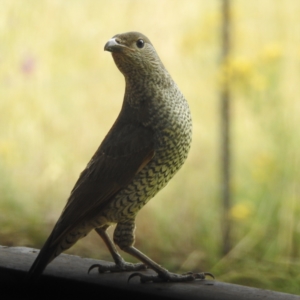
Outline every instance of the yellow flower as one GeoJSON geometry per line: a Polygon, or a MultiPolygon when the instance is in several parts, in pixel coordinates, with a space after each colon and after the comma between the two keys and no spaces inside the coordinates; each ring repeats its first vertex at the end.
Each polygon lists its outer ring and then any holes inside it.
{"type": "Polygon", "coordinates": [[[253,69],[253,62],[252,62],[244,57],[238,57],[231,61],[231,66],[232,72],[235,76],[240,77],[238,76],[246,77],[250,75],[252,73],[253,69]]]}
{"type": "Polygon", "coordinates": [[[244,203],[238,203],[233,206],[230,211],[230,217],[235,220],[240,221],[247,219],[252,213],[253,209],[251,204],[247,202],[242,202],[244,203]]]}
{"type": "Polygon", "coordinates": [[[273,43],[266,45],[263,49],[261,55],[262,59],[267,62],[271,62],[276,60],[280,58],[282,55],[282,48],[279,44],[273,43]]]}
{"type": "Polygon", "coordinates": [[[248,82],[249,80],[252,76],[254,69],[254,65],[253,61],[250,60],[245,57],[238,57],[234,58],[229,58],[226,62],[225,61],[221,67],[220,72],[220,83],[224,83],[232,81],[241,82],[248,82]]]}

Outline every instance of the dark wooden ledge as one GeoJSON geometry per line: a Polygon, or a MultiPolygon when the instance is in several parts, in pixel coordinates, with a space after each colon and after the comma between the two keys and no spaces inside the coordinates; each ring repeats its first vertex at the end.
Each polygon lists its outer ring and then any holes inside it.
{"type": "MultiPolygon", "coordinates": [[[[212,300],[258,300],[262,299],[267,300],[300,300],[300,296],[293,295],[231,284],[224,283],[213,280],[199,280],[189,283],[171,283],[155,284],[153,283],[141,284],[137,278],[133,278],[128,284],[127,280],[130,273],[114,273],[98,274],[95,269],[89,274],[87,274],[88,267],[100,261],[63,254],[56,258],[52,263],[48,265],[43,275],[36,286],[30,286],[23,284],[23,279],[37,254],[38,250],[24,247],[10,247],[0,246],[0,292],[2,296],[6,293],[11,296],[18,295],[27,298],[33,299],[37,298],[42,299],[46,299],[50,295],[55,296],[55,299],[60,299],[65,296],[74,297],[84,294],[84,299],[140,299],[144,300],[149,299],[187,299],[191,300],[195,299],[212,300]]],[[[100,262],[109,264],[109,262],[100,262]]]]}

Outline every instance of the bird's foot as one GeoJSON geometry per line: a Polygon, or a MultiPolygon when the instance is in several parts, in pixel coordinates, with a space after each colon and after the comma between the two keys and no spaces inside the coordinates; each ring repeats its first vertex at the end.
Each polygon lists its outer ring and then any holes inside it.
{"type": "Polygon", "coordinates": [[[168,272],[156,275],[146,275],[139,273],[134,273],[129,276],[128,281],[128,282],[134,277],[140,277],[140,282],[142,283],[153,282],[157,283],[158,282],[184,282],[193,281],[197,279],[199,279],[203,280],[208,276],[212,277],[214,280],[214,275],[208,272],[196,273],[189,272],[184,274],[177,274],[166,271],[168,272]]]}
{"type": "Polygon", "coordinates": [[[111,272],[129,272],[146,270],[147,268],[147,266],[142,263],[136,263],[134,264],[123,261],[123,262],[119,264],[109,265],[94,264],[89,268],[88,272],[89,274],[92,269],[98,268],[98,272],[100,273],[111,272]]]}

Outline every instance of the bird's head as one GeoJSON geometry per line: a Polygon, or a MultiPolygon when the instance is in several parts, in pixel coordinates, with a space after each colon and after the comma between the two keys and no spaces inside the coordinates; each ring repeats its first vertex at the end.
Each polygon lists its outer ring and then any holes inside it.
{"type": "Polygon", "coordinates": [[[105,45],[104,50],[111,52],[115,62],[117,66],[126,78],[129,76],[131,77],[135,75],[142,76],[148,76],[161,73],[161,71],[165,69],[161,61],[149,39],[144,35],[138,32],[125,32],[127,33],[118,34],[109,40],[105,45]]]}

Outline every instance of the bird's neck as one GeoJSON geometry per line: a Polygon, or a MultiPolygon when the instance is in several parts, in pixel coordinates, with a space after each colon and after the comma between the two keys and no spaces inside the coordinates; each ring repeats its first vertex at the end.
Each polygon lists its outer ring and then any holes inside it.
{"type": "Polygon", "coordinates": [[[177,104],[173,99],[169,99],[170,90],[173,91],[177,90],[178,88],[168,73],[166,72],[160,74],[160,76],[152,77],[154,76],[134,78],[131,77],[126,78],[126,85],[124,99],[123,108],[130,111],[132,119],[147,126],[146,124],[152,124],[151,126],[161,127],[160,126],[161,121],[164,127],[166,123],[168,123],[166,119],[172,118],[171,112],[177,104]],[[163,111],[164,116],[164,120],[161,119],[160,115],[163,111]]]}
{"type": "Polygon", "coordinates": [[[134,93],[138,93],[138,95],[151,95],[159,90],[161,90],[169,87],[172,82],[172,80],[167,70],[163,68],[160,68],[156,70],[155,69],[151,72],[144,72],[141,70],[135,70],[128,74],[124,74],[126,85],[126,92],[134,93]]]}

